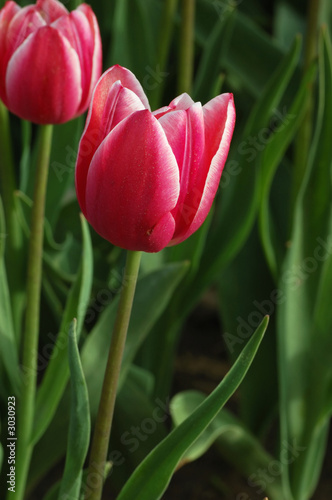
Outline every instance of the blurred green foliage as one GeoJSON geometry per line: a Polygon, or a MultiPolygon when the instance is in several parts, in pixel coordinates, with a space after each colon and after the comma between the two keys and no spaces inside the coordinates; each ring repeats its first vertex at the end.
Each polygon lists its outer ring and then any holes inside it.
{"type": "MultiPolygon", "coordinates": [[[[318,484],[325,452],[332,406],[331,285],[332,226],[331,207],[332,55],[331,51],[332,5],[328,0],[305,2],[298,0],[196,0],[193,98],[204,103],[224,90],[234,94],[237,113],[236,131],[213,211],[199,231],[181,245],[143,258],[115,416],[116,435],[111,438],[110,451],[117,450],[110,479],[118,492],[138,464],[170,432],[164,420],[158,422],[150,436],[146,433],[132,452],[127,431],[142,424],[160,407],[159,415],[167,415],[177,348],[186,319],[212,284],[219,300],[220,334],[231,363],[236,359],[266,313],[271,316],[269,327],[252,366],[242,384],[236,416],[223,409],[205,433],[209,446],[214,442],[222,457],[240,470],[256,493],[259,467],[278,459],[282,464],[278,481],[264,491],[271,500],[282,500],[309,500],[318,484]],[[283,461],[285,446],[298,446],[299,455],[283,461]],[[307,14],[311,3],[316,3],[317,19],[307,14]],[[308,35],[314,48],[312,59],[307,56],[308,35]],[[301,141],[303,126],[310,131],[308,142],[301,141]],[[272,448],[267,438],[271,432],[275,434],[272,448]]],[[[29,491],[33,499],[48,476],[60,480],[57,465],[65,456],[70,413],[69,365],[67,359],[68,330],[73,317],[78,317],[77,333],[82,362],[82,374],[72,338],[71,343],[71,372],[88,388],[92,421],[95,415],[118,293],[123,285],[124,252],[111,246],[80,221],[74,186],[74,172],[78,143],[85,121],[81,118],[55,128],[51,159],[46,210],[41,328],[35,447],[29,478],[29,491]]],[[[155,108],[165,105],[175,97],[178,77],[179,32],[181,24],[180,5],[176,6],[165,34],[165,0],[91,0],[102,34],[105,69],[116,62],[134,71],[155,108]],[[161,33],[169,37],[166,53],[161,50],[161,33]]],[[[20,318],[13,318],[6,260],[6,226],[0,204],[0,380],[2,439],[5,447],[7,395],[20,393],[20,318]]],[[[22,262],[25,261],[38,130],[10,116],[18,183],[17,207],[24,240],[22,262]]],[[[173,425],[177,426],[207,396],[183,392],[174,396],[172,408],[173,425]]],[[[188,462],[197,458],[208,449],[197,441],[195,452],[187,456],[188,462]]],[[[63,3],[71,10],[80,2],[71,0],[63,3]]],[[[1,494],[5,495],[6,481],[2,481],[1,494]]]]}

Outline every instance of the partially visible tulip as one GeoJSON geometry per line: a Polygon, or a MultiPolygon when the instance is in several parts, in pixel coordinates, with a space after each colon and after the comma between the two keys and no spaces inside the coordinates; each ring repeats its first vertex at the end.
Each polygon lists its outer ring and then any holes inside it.
{"type": "Polygon", "coordinates": [[[88,107],[93,89],[101,73],[102,58],[100,33],[96,18],[91,8],[84,3],[71,13],[58,0],[38,0],[36,4],[21,8],[14,1],[8,1],[0,12],[0,98],[10,111],[22,118],[38,124],[53,124],[65,122],[83,113],[88,107]]]}
{"type": "Polygon", "coordinates": [[[142,250],[148,252],[157,252],[167,246],[182,242],[201,226],[210,210],[227,156],[235,123],[235,109],[232,94],[221,94],[203,106],[199,102],[194,103],[188,94],[182,94],[164,108],[151,112],[148,101],[140,84],[131,71],[115,65],[103,74],[96,86],[89,109],[86,125],[80,142],[76,167],[76,187],[79,204],[86,218],[100,235],[115,245],[130,250],[142,250]]]}

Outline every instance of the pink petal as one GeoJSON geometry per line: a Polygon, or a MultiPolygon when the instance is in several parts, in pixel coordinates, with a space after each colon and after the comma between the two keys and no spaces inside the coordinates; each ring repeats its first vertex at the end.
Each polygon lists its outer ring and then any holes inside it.
{"type": "Polygon", "coordinates": [[[186,110],[191,107],[194,103],[194,102],[188,94],[184,93],[179,96],[172,101],[169,105],[170,106],[165,106],[154,111],[153,114],[159,120],[162,116],[171,111],[178,110],[186,110]]]}
{"type": "Polygon", "coordinates": [[[165,114],[173,110],[174,109],[169,106],[165,106],[163,107],[158,109],[152,112],[153,115],[158,119],[162,117],[165,114]]]}
{"type": "MultiPolygon", "coordinates": [[[[90,102],[93,90],[102,72],[102,45],[98,22],[95,15],[90,6],[83,4],[78,7],[77,12],[82,12],[86,17],[90,26],[90,31],[93,35],[93,42],[91,46],[91,61],[86,70],[87,74],[89,75],[86,80],[86,87],[83,85],[83,95],[81,104],[77,114],[80,114],[86,110],[90,102]]],[[[80,39],[83,46],[83,38],[80,39]]]]}
{"type": "Polygon", "coordinates": [[[150,110],[150,106],[147,98],[141,85],[137,79],[132,72],[125,68],[118,65],[114,65],[108,70],[103,74],[107,76],[109,88],[115,81],[120,81],[123,86],[129,89],[135,93],[139,97],[143,104],[145,108],[150,110]]]}
{"type": "MultiPolygon", "coordinates": [[[[203,107],[205,130],[205,140],[206,148],[201,170],[202,174],[201,178],[197,180],[197,187],[199,189],[206,171],[208,172],[204,183],[204,190],[200,200],[199,190],[197,192],[197,200],[193,200],[193,206],[199,201],[199,205],[195,215],[190,225],[185,232],[172,239],[171,245],[177,244],[189,237],[194,232],[199,228],[204,221],[211,207],[219,185],[220,179],[227,157],[235,124],[235,108],[232,94],[223,94],[211,100],[203,107]]],[[[190,209],[190,205],[186,208],[190,209]]]]}
{"type": "Polygon", "coordinates": [[[70,120],[75,114],[81,99],[81,72],[78,57],[67,40],[63,37],[52,27],[45,26],[29,37],[15,52],[8,65],[6,79],[7,96],[9,109],[20,117],[39,124],[60,123],[70,120]]]}
{"type": "Polygon", "coordinates": [[[117,125],[99,147],[93,158],[88,174],[86,199],[87,219],[99,234],[114,244],[127,249],[151,252],[159,251],[168,244],[172,237],[175,225],[174,220],[170,212],[176,204],[179,192],[179,176],[177,164],[162,127],[148,110],[142,110],[134,113],[117,125]]]}
{"type": "Polygon", "coordinates": [[[108,70],[100,79],[94,91],[90,106],[85,128],[80,142],[76,170],[76,187],[78,200],[84,215],[86,215],[85,200],[87,175],[93,157],[100,144],[116,125],[131,114],[136,111],[144,109],[144,105],[136,94],[130,90],[123,87],[118,81],[109,86],[109,76],[113,82],[112,76],[108,70]]]}
{"type": "Polygon", "coordinates": [[[54,21],[62,16],[68,15],[68,11],[62,3],[56,0],[37,0],[36,8],[40,13],[45,20],[48,25],[54,22],[54,21]]]}
{"type": "Polygon", "coordinates": [[[186,93],[184,93],[172,100],[170,104],[169,105],[170,108],[178,110],[186,110],[191,107],[194,103],[193,99],[186,93]]]}
{"type": "Polygon", "coordinates": [[[25,41],[30,34],[36,32],[40,28],[47,25],[45,21],[34,5],[29,5],[19,10],[13,18],[9,26],[6,44],[7,51],[10,56],[14,53],[17,48],[25,41]]]}
{"type": "MultiPolygon", "coordinates": [[[[180,177],[180,193],[177,204],[172,213],[175,219],[176,225],[175,237],[186,229],[194,217],[196,211],[192,210],[189,218],[187,211],[182,208],[192,202],[193,196],[197,189],[197,177],[204,151],[204,124],[202,108],[200,103],[196,103],[187,110],[174,111],[165,115],[159,120],[164,129],[169,142],[176,157],[179,169],[180,177]]],[[[202,192],[204,186],[199,186],[202,192]]],[[[199,207],[197,203],[196,209],[199,207]]]]}
{"type": "Polygon", "coordinates": [[[81,114],[87,109],[91,96],[92,90],[96,83],[101,71],[101,43],[98,25],[91,9],[87,7],[81,10],[77,9],[71,13],[56,20],[51,26],[56,29],[66,38],[77,53],[80,61],[82,81],[81,83],[82,91],[82,101],[77,111],[77,115],[81,114]],[[89,13],[89,20],[85,13],[85,12],[89,13]]]}
{"type": "Polygon", "coordinates": [[[5,76],[8,62],[11,52],[9,54],[7,49],[8,39],[8,29],[11,22],[14,17],[21,9],[15,2],[9,0],[5,5],[0,11],[0,97],[6,104],[6,95],[4,81],[5,83],[5,76]]]}

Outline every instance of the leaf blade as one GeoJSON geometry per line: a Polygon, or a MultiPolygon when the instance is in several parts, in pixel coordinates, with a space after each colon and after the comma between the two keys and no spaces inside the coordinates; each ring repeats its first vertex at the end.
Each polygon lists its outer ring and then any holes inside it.
{"type": "Polygon", "coordinates": [[[118,496],[118,500],[130,500],[134,498],[138,500],[158,500],[164,492],[179,461],[185,452],[217,414],[243,379],[255,355],[266,329],[268,322],[267,316],[256,331],[227,375],[213,392],[186,421],[172,431],[148,456],[140,465],[128,481],[118,496]]]}
{"type": "Polygon", "coordinates": [[[69,332],[68,350],[71,381],[71,405],[69,429],[66,459],[64,472],[59,493],[59,500],[69,497],[79,499],[82,475],[82,470],[89,446],[90,430],[90,418],[88,392],[80,359],[76,335],[76,320],[74,319],[71,324],[69,332]]]}

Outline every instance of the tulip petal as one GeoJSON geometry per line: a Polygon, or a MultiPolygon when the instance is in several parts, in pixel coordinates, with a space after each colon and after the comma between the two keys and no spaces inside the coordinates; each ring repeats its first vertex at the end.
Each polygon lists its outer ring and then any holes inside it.
{"type": "Polygon", "coordinates": [[[0,97],[6,104],[5,78],[6,71],[9,58],[12,53],[7,50],[9,37],[8,34],[9,27],[11,22],[14,17],[21,9],[15,2],[9,0],[5,5],[0,11],[0,97]]]}
{"type": "MultiPolygon", "coordinates": [[[[93,90],[101,74],[102,68],[102,43],[98,23],[95,15],[90,6],[82,3],[75,12],[82,12],[88,21],[90,26],[90,31],[93,35],[93,43],[91,46],[91,56],[92,63],[89,67],[89,78],[87,79],[86,88],[84,86],[85,94],[85,100],[83,95],[80,107],[78,111],[78,115],[85,111],[89,104],[93,90]]],[[[82,42],[83,38],[81,38],[81,44],[86,42],[82,42]]]]}
{"type": "MultiPolygon", "coordinates": [[[[195,206],[199,200],[199,206],[191,223],[187,230],[172,239],[171,245],[178,244],[187,238],[201,226],[205,219],[211,207],[219,185],[220,179],[227,157],[235,124],[235,108],[232,94],[223,94],[208,102],[203,108],[204,115],[205,135],[205,153],[201,170],[202,176],[207,172],[206,180],[202,177],[197,180],[197,186],[201,185],[202,180],[204,180],[204,190],[200,199],[199,191],[197,191],[197,199],[192,199],[192,205],[195,206]]],[[[190,205],[186,208],[190,209],[190,205]]]]}
{"type": "Polygon", "coordinates": [[[186,110],[191,107],[194,103],[193,99],[186,93],[184,93],[172,100],[170,104],[169,103],[169,107],[175,110],[186,110]]]}
{"type": "Polygon", "coordinates": [[[192,204],[193,200],[197,200],[197,189],[202,195],[204,185],[198,185],[197,180],[205,147],[204,140],[204,124],[202,107],[200,103],[196,103],[189,108],[190,109],[170,112],[161,117],[159,121],[164,129],[170,145],[175,155],[179,167],[180,177],[180,193],[177,204],[172,213],[176,222],[176,229],[174,239],[179,234],[183,233],[191,223],[194,217],[200,201],[200,196],[194,207],[192,204]],[[192,207],[190,211],[186,210],[188,206],[192,207]]]}
{"type": "Polygon", "coordinates": [[[54,22],[54,21],[62,16],[68,15],[68,11],[62,3],[56,0],[37,0],[36,9],[40,12],[42,16],[45,20],[48,25],[54,22]]]}
{"type": "Polygon", "coordinates": [[[83,10],[78,9],[65,16],[60,17],[51,25],[56,29],[67,39],[78,55],[80,61],[82,81],[81,83],[82,91],[82,101],[77,112],[78,115],[85,111],[88,106],[91,95],[92,89],[100,75],[101,69],[101,44],[99,32],[96,21],[91,8],[88,7],[83,10]],[[89,13],[89,20],[85,13],[85,12],[89,13]]]}
{"type": "Polygon", "coordinates": [[[34,5],[29,5],[19,10],[12,20],[9,27],[7,36],[6,45],[7,54],[10,58],[17,48],[27,39],[29,35],[35,32],[40,28],[47,25],[44,19],[41,15],[36,9],[34,5]]]}
{"type": "Polygon", "coordinates": [[[110,86],[117,81],[120,81],[123,86],[129,89],[133,92],[139,97],[143,104],[146,109],[150,110],[150,106],[147,98],[141,85],[133,73],[127,69],[118,65],[114,65],[107,71],[104,74],[105,78],[107,74],[108,84],[110,86]]]}
{"type": "Polygon", "coordinates": [[[179,110],[186,110],[196,103],[194,103],[194,102],[188,94],[184,93],[179,96],[172,101],[169,105],[170,106],[165,106],[154,111],[153,114],[157,119],[159,119],[167,113],[172,111],[179,110]]]}
{"type": "Polygon", "coordinates": [[[95,89],[90,106],[86,124],[80,143],[76,168],[76,187],[78,200],[84,215],[86,215],[85,200],[87,175],[90,164],[95,153],[100,144],[116,125],[131,114],[136,111],[144,109],[144,105],[136,94],[130,90],[123,87],[120,82],[116,82],[110,86],[108,78],[110,75],[107,71],[100,79],[95,89]]]}
{"type": "Polygon", "coordinates": [[[162,127],[148,110],[143,110],[134,113],[118,124],[106,138],[95,153],[88,174],[86,194],[87,219],[101,236],[118,246],[131,250],[142,250],[155,253],[165,247],[171,239],[174,231],[175,223],[170,213],[176,204],[179,193],[179,174],[177,164],[162,127]]]}
{"type": "Polygon", "coordinates": [[[6,77],[7,98],[9,109],[20,117],[39,124],[60,123],[70,120],[75,114],[81,99],[81,71],[77,53],[73,50],[68,41],[53,28],[49,26],[45,26],[30,36],[16,51],[9,62],[6,77]]]}

